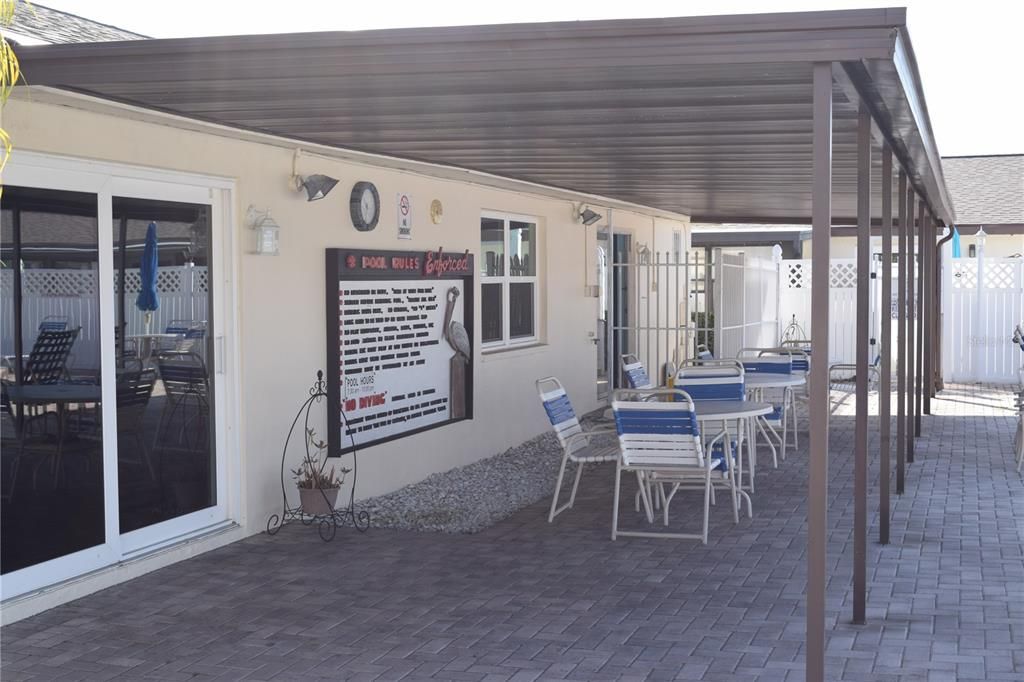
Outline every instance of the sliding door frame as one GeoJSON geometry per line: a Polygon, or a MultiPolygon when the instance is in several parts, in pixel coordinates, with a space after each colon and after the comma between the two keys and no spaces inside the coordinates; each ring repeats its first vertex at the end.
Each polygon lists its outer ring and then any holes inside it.
{"type": "Polygon", "coordinates": [[[216,460],[216,505],[121,535],[119,528],[117,430],[117,410],[102,410],[105,540],[102,544],[11,572],[0,577],[0,599],[6,600],[46,588],[112,565],[170,547],[242,521],[242,474],[239,435],[239,393],[238,292],[235,284],[238,267],[233,212],[234,181],[227,178],[158,170],[17,150],[4,170],[4,185],[90,193],[97,195],[100,339],[102,403],[108,405],[116,404],[115,351],[115,315],[112,198],[118,197],[185,202],[210,206],[211,236],[210,280],[212,288],[214,413],[216,460]]]}

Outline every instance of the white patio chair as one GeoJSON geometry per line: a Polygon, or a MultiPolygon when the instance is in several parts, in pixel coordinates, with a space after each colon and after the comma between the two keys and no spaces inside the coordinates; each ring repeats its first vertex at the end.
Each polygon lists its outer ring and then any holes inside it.
{"type": "MultiPolygon", "coordinates": [[[[850,392],[855,390],[857,375],[857,365],[853,363],[833,363],[829,368],[829,380],[830,388],[847,387],[850,392]]],[[[873,361],[867,368],[869,390],[877,390],[880,380],[880,373],[881,355],[876,355],[873,361]]]]}
{"type": "MultiPolygon", "coordinates": [[[[612,403],[622,456],[617,463],[613,507],[612,541],[619,536],[661,537],[699,540],[707,544],[710,507],[713,487],[717,482],[731,491],[734,521],[738,522],[738,501],[737,488],[723,456],[710,456],[705,453],[692,399],[684,391],[671,389],[639,390],[624,389],[615,392],[612,403]],[[668,525],[669,507],[677,491],[690,489],[703,490],[704,497],[702,530],[700,534],[619,530],[619,504],[622,472],[635,473],[648,521],[654,523],[652,489],[658,491],[664,516],[664,525],[668,525]],[[665,484],[672,486],[670,492],[664,493],[665,484]],[[715,471],[723,474],[713,481],[715,471]]],[[[727,437],[724,432],[713,438],[712,443],[727,437]]]]}
{"type": "MultiPolygon", "coordinates": [[[[722,359],[701,362],[696,365],[686,365],[679,369],[672,386],[685,392],[695,401],[746,401],[745,382],[745,373],[742,363],[737,360],[722,359]]],[[[745,430],[741,428],[734,439],[728,439],[729,449],[735,451],[737,459],[746,445],[747,459],[746,471],[751,472],[750,461],[750,444],[746,443],[745,430]]],[[[737,472],[737,483],[739,483],[743,467],[741,462],[737,472]]],[[[728,423],[723,423],[723,431],[728,435],[729,431],[728,423]]],[[[717,447],[725,448],[725,441],[717,447]]],[[[753,478],[749,481],[753,490],[753,478]]],[[[774,460],[774,445],[772,444],[774,460]]]]}
{"type": "Polygon", "coordinates": [[[623,374],[630,389],[652,389],[657,387],[651,380],[645,367],[634,354],[623,354],[620,360],[623,374]]]}
{"type": "Polygon", "coordinates": [[[565,390],[556,377],[546,377],[536,381],[537,390],[545,410],[563,451],[562,459],[549,513],[549,524],[560,513],[573,506],[583,469],[586,464],[617,461],[619,454],[618,445],[613,442],[606,445],[594,444],[591,439],[602,436],[611,437],[615,432],[610,429],[594,429],[585,431],[581,426],[565,390]],[[566,468],[569,460],[576,464],[576,471],[569,500],[561,506],[557,506],[566,468]]]}
{"type": "MultiPolygon", "coordinates": [[[[801,374],[809,379],[811,351],[811,341],[806,339],[789,339],[782,342],[780,347],[791,354],[792,368],[794,374],[801,374]]],[[[803,405],[806,417],[807,427],[809,431],[809,380],[801,390],[793,392],[795,404],[803,405]]],[[[797,446],[796,435],[799,431],[799,416],[794,412],[794,445],[797,446]]]]}
{"type": "MultiPolygon", "coordinates": [[[[769,442],[779,447],[782,461],[786,460],[786,452],[791,435],[794,448],[798,447],[796,401],[794,388],[786,387],[781,389],[767,389],[781,391],[781,400],[778,404],[771,400],[774,408],[773,412],[758,419],[759,428],[769,442]]],[[[791,376],[795,373],[793,368],[794,352],[786,347],[776,349],[758,349],[756,358],[749,358],[742,360],[745,372],[749,373],[791,376]]]]}

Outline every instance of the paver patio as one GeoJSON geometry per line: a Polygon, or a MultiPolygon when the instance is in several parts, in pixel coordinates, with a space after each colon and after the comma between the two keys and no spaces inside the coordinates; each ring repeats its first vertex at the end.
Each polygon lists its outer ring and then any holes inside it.
{"type": "MultiPolygon", "coordinates": [[[[806,436],[802,434],[801,450],[773,471],[762,454],[754,516],[736,527],[722,502],[712,510],[710,543],[648,539],[609,540],[611,469],[584,478],[577,507],[549,526],[543,501],[478,534],[457,536],[373,530],[361,537],[348,530],[324,545],[313,529],[289,527],[273,538],[261,534],[0,629],[3,679],[446,679],[450,680],[621,679],[803,680],[805,549],[806,436]]],[[[839,680],[1024,680],[1024,482],[1013,470],[1010,447],[1014,424],[1008,392],[982,387],[951,386],[934,403],[917,446],[918,462],[908,468],[907,494],[894,500],[891,546],[877,545],[877,495],[870,498],[868,625],[850,626],[853,522],[852,407],[841,405],[832,421],[829,524],[828,678],[839,680]]],[[[699,520],[698,497],[692,494],[673,505],[674,519],[699,520]]],[[[877,488],[877,457],[872,463],[872,488],[877,488]]]]}

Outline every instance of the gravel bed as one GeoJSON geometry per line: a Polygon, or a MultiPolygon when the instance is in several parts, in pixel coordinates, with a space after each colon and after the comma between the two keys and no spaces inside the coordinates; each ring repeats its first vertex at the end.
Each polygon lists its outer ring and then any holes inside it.
{"type": "Polygon", "coordinates": [[[361,501],[358,505],[370,513],[371,527],[458,534],[479,532],[518,511],[552,494],[562,455],[561,448],[554,434],[549,432],[499,454],[449,471],[434,474],[423,480],[387,494],[361,501]]]}

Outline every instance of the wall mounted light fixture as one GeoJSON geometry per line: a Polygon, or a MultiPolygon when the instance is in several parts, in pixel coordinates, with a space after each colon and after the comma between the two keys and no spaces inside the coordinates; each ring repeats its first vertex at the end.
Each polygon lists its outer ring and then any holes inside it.
{"type": "Polygon", "coordinates": [[[259,255],[279,255],[279,240],[280,226],[271,217],[269,209],[260,210],[251,205],[247,208],[246,223],[255,233],[255,245],[254,252],[259,255]]]}
{"type": "Polygon", "coordinates": [[[305,190],[307,197],[307,201],[312,202],[326,197],[338,182],[336,178],[321,174],[316,174],[304,177],[298,174],[297,169],[298,159],[301,153],[301,149],[296,149],[293,156],[292,175],[292,182],[296,191],[300,191],[305,190]]]}
{"type": "Polygon", "coordinates": [[[337,184],[338,180],[329,176],[319,174],[315,174],[304,178],[300,176],[296,176],[296,182],[300,190],[305,190],[307,194],[307,199],[309,202],[316,201],[325,197],[337,184]]]}
{"type": "Polygon", "coordinates": [[[592,225],[601,219],[601,214],[594,211],[584,204],[575,204],[573,208],[574,219],[585,226],[592,225]]]}

